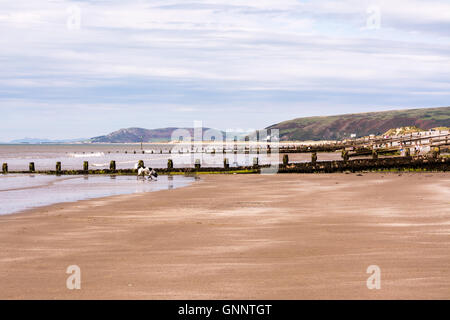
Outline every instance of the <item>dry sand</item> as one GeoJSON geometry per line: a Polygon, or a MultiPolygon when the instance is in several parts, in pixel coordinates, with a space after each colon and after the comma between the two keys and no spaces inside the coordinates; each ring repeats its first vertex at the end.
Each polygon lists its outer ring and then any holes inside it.
{"type": "Polygon", "coordinates": [[[381,174],[357,174],[283,175],[270,176],[254,175],[224,175],[202,176],[200,181],[187,188],[143,194],[128,195],[52,206],[0,218],[0,299],[54,299],[299,299],[450,299],[450,173],[381,174]],[[82,273],[82,290],[67,290],[65,269],[70,265],[79,265],[82,273]],[[378,265],[381,269],[381,290],[367,290],[368,265],[378,265]]]}

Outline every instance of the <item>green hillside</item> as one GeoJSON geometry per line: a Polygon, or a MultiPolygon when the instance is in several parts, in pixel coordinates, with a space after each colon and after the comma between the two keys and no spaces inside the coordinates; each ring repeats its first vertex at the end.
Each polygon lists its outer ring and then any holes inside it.
{"type": "Polygon", "coordinates": [[[426,130],[437,127],[450,127],[450,107],[444,107],[440,108],[430,108],[388,111],[384,112],[376,112],[330,116],[299,118],[283,122],[271,126],[266,129],[280,129],[280,139],[285,141],[300,140],[336,140],[350,137],[351,134],[356,134],[357,137],[367,136],[371,134],[379,135],[393,128],[408,127],[416,127],[426,130]]]}

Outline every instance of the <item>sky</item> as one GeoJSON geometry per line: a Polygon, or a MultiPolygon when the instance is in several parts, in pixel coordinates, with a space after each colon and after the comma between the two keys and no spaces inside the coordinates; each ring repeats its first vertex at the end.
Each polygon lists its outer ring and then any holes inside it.
{"type": "Polygon", "coordinates": [[[251,130],[299,117],[412,108],[450,106],[450,2],[446,0],[253,0],[130,0],[64,1],[0,0],[0,142],[27,137],[57,139],[86,138],[106,134],[117,129],[129,127],[159,128],[164,127],[192,127],[194,119],[202,121],[205,127],[251,130]]]}

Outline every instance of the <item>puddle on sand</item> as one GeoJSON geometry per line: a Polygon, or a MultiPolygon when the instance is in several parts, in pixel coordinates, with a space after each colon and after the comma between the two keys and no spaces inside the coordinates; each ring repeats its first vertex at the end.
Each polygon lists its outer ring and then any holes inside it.
{"type": "Polygon", "coordinates": [[[98,175],[82,176],[63,176],[9,174],[5,175],[0,175],[0,215],[9,214],[32,208],[65,202],[70,202],[87,199],[97,198],[116,195],[158,191],[183,187],[188,185],[195,181],[195,177],[173,176],[159,176],[157,181],[138,180],[135,176],[102,176],[98,175]]]}

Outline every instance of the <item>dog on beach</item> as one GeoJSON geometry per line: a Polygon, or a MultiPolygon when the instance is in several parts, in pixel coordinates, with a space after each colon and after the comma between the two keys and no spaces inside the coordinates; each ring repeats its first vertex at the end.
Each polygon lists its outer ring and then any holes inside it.
{"type": "Polygon", "coordinates": [[[148,176],[148,180],[157,180],[158,175],[154,169],[146,167],[142,167],[138,169],[138,177],[136,178],[143,177],[145,180],[145,176],[148,176]]]}

